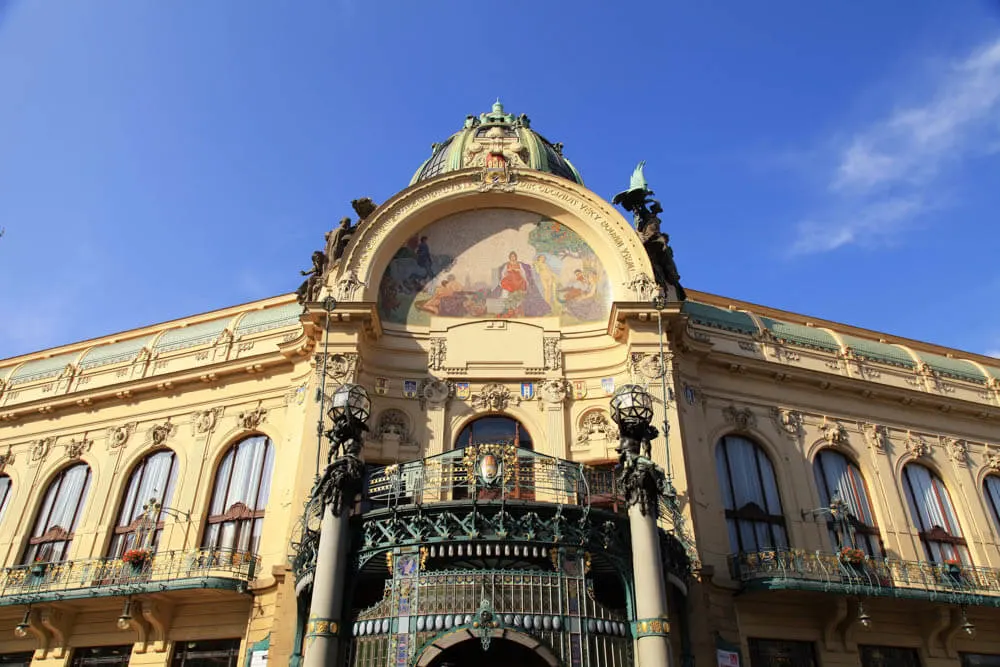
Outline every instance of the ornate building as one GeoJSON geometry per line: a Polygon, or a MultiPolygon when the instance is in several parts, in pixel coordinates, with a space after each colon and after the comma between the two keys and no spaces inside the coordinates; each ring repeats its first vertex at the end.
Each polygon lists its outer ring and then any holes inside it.
{"type": "Polygon", "coordinates": [[[407,188],[380,205],[362,198],[317,251],[297,293],[0,361],[0,630],[0,665],[347,665],[359,667],[707,665],[917,667],[1000,665],[1000,436],[1000,364],[996,360],[684,289],[641,166],[611,204],[586,189],[561,147],[497,104],[434,148],[407,188]]]}

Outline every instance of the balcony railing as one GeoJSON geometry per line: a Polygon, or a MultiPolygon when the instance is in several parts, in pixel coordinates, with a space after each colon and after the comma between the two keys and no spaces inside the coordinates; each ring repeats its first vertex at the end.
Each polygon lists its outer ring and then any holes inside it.
{"type": "Polygon", "coordinates": [[[730,561],[734,576],[749,589],[794,590],[813,590],[867,596],[910,598],[952,603],[1000,607],[1000,570],[969,565],[886,559],[865,559],[855,564],[845,560],[838,554],[816,552],[810,553],[800,550],[774,550],[730,556],[730,561]]]}
{"type": "Polygon", "coordinates": [[[102,558],[22,565],[0,570],[0,606],[29,603],[38,601],[103,596],[116,596],[172,590],[200,588],[230,589],[243,592],[259,568],[259,557],[249,552],[217,549],[200,549],[189,551],[167,551],[154,553],[149,560],[139,564],[128,563],[118,558],[102,558]]]}
{"type": "Polygon", "coordinates": [[[511,443],[481,443],[420,460],[384,466],[371,466],[364,493],[365,509],[455,500],[496,501],[516,500],[599,507],[617,511],[624,509],[621,495],[615,484],[613,472],[610,468],[597,468],[556,458],[518,447],[511,443]]]}

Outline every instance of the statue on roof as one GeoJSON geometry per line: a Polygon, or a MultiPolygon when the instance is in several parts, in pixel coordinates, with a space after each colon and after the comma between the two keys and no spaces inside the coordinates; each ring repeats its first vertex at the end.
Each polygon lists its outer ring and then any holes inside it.
{"type": "Polygon", "coordinates": [[[320,291],[322,287],[322,277],[326,267],[327,261],[326,254],[322,251],[316,251],[312,253],[312,268],[305,271],[300,271],[300,274],[307,277],[297,290],[296,293],[298,303],[303,304],[317,300],[320,291]]]}
{"type": "Polygon", "coordinates": [[[339,226],[325,235],[326,243],[325,254],[328,260],[329,266],[340,260],[355,229],[349,217],[345,217],[340,220],[339,226]]]}
{"type": "Polygon", "coordinates": [[[362,222],[368,218],[376,209],[378,205],[370,198],[364,196],[363,198],[355,199],[351,202],[352,207],[358,216],[358,223],[362,222]]]}
{"type": "Polygon", "coordinates": [[[663,211],[661,203],[652,197],[654,193],[648,186],[644,173],[645,161],[641,161],[634,170],[630,180],[629,189],[614,196],[612,203],[620,206],[632,214],[635,228],[651,261],[656,282],[665,291],[668,286],[674,287],[678,300],[686,300],[686,294],[680,283],[680,278],[669,242],[669,236],[660,230],[661,221],[659,215],[663,211]]]}

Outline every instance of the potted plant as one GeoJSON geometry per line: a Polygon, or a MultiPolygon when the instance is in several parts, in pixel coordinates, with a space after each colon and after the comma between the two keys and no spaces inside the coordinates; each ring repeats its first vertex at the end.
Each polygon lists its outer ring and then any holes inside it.
{"type": "Polygon", "coordinates": [[[962,570],[962,563],[959,559],[949,558],[944,561],[943,570],[944,573],[951,578],[956,580],[961,578],[963,573],[962,570]]]}
{"type": "Polygon", "coordinates": [[[134,570],[140,570],[150,561],[152,555],[150,551],[146,549],[129,549],[122,556],[122,561],[131,565],[134,570]]]}
{"type": "Polygon", "coordinates": [[[864,562],[866,557],[864,552],[860,549],[852,547],[843,547],[839,553],[839,557],[842,563],[844,563],[853,567],[860,567],[864,562]]]}

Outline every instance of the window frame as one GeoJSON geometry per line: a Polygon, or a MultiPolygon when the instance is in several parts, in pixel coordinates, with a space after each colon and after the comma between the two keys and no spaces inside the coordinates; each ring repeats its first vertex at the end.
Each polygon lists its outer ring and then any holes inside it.
{"type": "Polygon", "coordinates": [[[983,494],[990,509],[996,532],[1000,535],[1000,474],[991,473],[984,476],[983,481],[983,494]],[[996,482],[996,489],[995,493],[989,489],[991,479],[996,482]]]}
{"type": "Polygon", "coordinates": [[[735,553],[757,553],[767,550],[789,549],[791,543],[777,476],[773,462],[767,452],[761,444],[752,438],[734,433],[730,433],[720,437],[716,445],[716,473],[720,486],[728,484],[728,498],[732,499],[733,508],[728,506],[726,490],[722,488],[724,512],[730,539],[730,547],[736,549],[735,553]],[[770,514],[767,509],[752,501],[736,508],[737,497],[729,448],[729,442],[739,440],[749,443],[753,448],[757,483],[767,505],[766,486],[761,463],[761,456],[769,465],[774,489],[780,514],[770,514]],[[757,524],[765,524],[772,545],[768,547],[757,543],[757,524]],[[756,550],[746,550],[744,543],[742,526],[749,526],[754,536],[756,550]],[[725,479],[719,477],[719,452],[721,452],[725,467],[725,479]],[[784,535],[784,545],[776,537],[775,526],[780,527],[784,535]],[[731,543],[734,535],[736,539],[736,544],[731,543]]]}
{"type": "MultiPolygon", "coordinates": [[[[862,503],[858,491],[859,485],[864,495],[868,511],[873,523],[869,525],[851,512],[847,515],[852,529],[857,534],[863,535],[865,539],[860,547],[870,556],[883,558],[885,554],[883,542],[872,502],[872,497],[864,476],[857,462],[843,451],[833,447],[824,447],[815,454],[813,461],[814,476],[821,492],[821,503],[825,494],[828,505],[832,500],[834,491],[829,488],[828,479],[823,459],[824,455],[841,457],[846,463],[846,467],[849,473],[853,500],[859,507],[862,503]]],[[[838,544],[836,538],[836,522],[831,516],[827,521],[832,546],[837,550],[849,546],[858,547],[859,540],[855,539],[855,545],[838,544]]]]}
{"type": "MultiPolygon", "coordinates": [[[[259,519],[262,527],[271,491],[271,480],[273,476],[275,447],[271,437],[261,433],[256,433],[240,439],[228,447],[217,463],[211,492],[208,497],[209,504],[201,543],[203,549],[238,552],[257,553],[262,535],[256,528],[259,519]],[[241,500],[225,505],[229,497],[236,468],[236,462],[241,446],[258,438],[264,438],[264,451],[259,464],[259,470],[256,482],[257,495],[252,508],[241,500]],[[222,512],[217,514],[210,513],[215,503],[223,470],[227,470],[225,491],[222,497],[222,512]],[[228,522],[234,525],[232,536],[228,539],[229,545],[222,545],[225,526],[228,522]],[[246,540],[247,548],[243,549],[238,546],[242,541],[246,531],[250,532],[246,540]],[[267,480],[267,496],[262,498],[261,492],[267,480]],[[226,462],[231,456],[231,463],[226,467],[226,462]],[[218,525],[218,530],[212,531],[218,525]]],[[[257,466],[256,461],[250,469],[257,466]]]]}
{"type": "Polygon", "coordinates": [[[134,533],[144,518],[144,513],[135,514],[137,508],[148,499],[139,497],[149,462],[156,456],[169,453],[171,457],[170,469],[167,476],[166,488],[160,492],[159,501],[162,507],[167,506],[176,487],[178,468],[178,457],[175,451],[169,448],[161,448],[146,454],[132,467],[128,480],[122,491],[122,497],[114,526],[108,546],[107,553],[108,558],[119,558],[128,550],[134,548],[147,548],[155,552],[158,548],[160,539],[165,523],[161,514],[153,529],[153,536],[148,544],[138,545],[127,534],[134,533]],[[126,509],[126,502],[136,474],[141,475],[136,485],[136,493],[127,514],[136,516],[127,524],[122,524],[126,509]]]}
{"type": "Polygon", "coordinates": [[[60,562],[65,561],[75,535],[76,526],[81,516],[83,508],[86,503],[94,472],[86,462],[81,461],[63,468],[50,479],[40,500],[41,505],[36,513],[32,529],[21,559],[23,564],[34,562],[60,562]],[[86,474],[75,504],[75,508],[68,528],[60,526],[51,526],[53,512],[58,504],[59,497],[68,474],[82,466],[86,469],[86,474]],[[61,545],[60,560],[53,560],[52,556],[59,547],[51,545],[61,545]]]}
{"type": "Polygon", "coordinates": [[[962,529],[949,491],[942,478],[931,468],[915,461],[910,461],[903,466],[901,473],[903,490],[909,510],[911,522],[916,528],[926,556],[932,563],[946,563],[953,560],[963,564],[971,564],[967,541],[962,534],[962,529]],[[952,517],[956,524],[953,528],[949,526],[925,526],[920,510],[923,506],[918,501],[909,471],[918,468],[928,473],[936,501],[938,511],[946,524],[952,517]],[[932,546],[937,546],[943,555],[946,546],[951,555],[940,561],[936,556],[932,546]],[[951,533],[956,527],[958,535],[951,533]],[[947,504],[942,503],[942,494],[947,504]]]}

